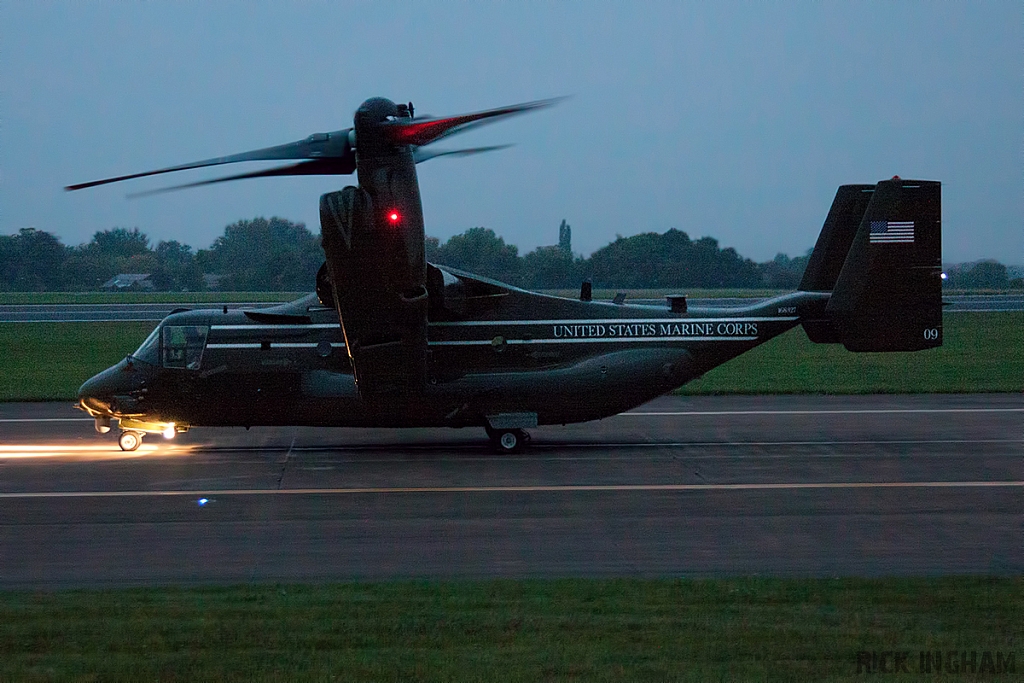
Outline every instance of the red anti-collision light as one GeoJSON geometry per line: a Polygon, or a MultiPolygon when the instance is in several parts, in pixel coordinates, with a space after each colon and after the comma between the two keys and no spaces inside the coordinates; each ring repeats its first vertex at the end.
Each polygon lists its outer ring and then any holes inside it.
{"type": "Polygon", "coordinates": [[[396,223],[399,221],[400,217],[399,213],[396,211],[392,211],[388,214],[388,218],[391,223],[396,223]]]}

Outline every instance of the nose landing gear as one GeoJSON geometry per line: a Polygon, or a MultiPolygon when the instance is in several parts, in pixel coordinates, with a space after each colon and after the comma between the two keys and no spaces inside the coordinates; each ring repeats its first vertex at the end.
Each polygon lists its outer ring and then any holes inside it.
{"type": "Polygon", "coordinates": [[[515,453],[521,451],[531,440],[529,433],[522,429],[498,429],[488,428],[487,432],[490,439],[493,450],[499,453],[515,453]]]}
{"type": "Polygon", "coordinates": [[[118,440],[119,445],[123,451],[135,451],[141,445],[144,433],[128,430],[121,433],[118,440]]]}
{"type": "Polygon", "coordinates": [[[134,451],[140,446],[145,434],[160,434],[166,439],[173,439],[177,433],[188,431],[189,425],[180,425],[174,422],[167,422],[134,418],[120,418],[119,425],[122,431],[118,440],[121,448],[126,451],[134,451]]]}

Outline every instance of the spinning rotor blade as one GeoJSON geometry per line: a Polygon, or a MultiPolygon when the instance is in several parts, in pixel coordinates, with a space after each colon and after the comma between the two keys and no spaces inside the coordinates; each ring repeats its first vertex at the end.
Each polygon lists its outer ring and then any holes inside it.
{"type": "Polygon", "coordinates": [[[526,103],[464,115],[439,119],[415,119],[411,121],[395,121],[381,124],[381,128],[395,144],[425,145],[447,136],[462,132],[494,120],[541,108],[552,106],[564,98],[557,98],[526,103]]]}
{"type": "MultiPolygon", "coordinates": [[[[349,143],[349,128],[338,131],[311,135],[303,140],[282,145],[155,170],[110,178],[67,186],[65,190],[72,191],[120,181],[177,171],[246,161],[285,160],[293,159],[336,160],[341,168],[349,166],[354,170],[355,166],[355,154],[349,143]]],[[[308,170],[293,174],[297,175],[301,174],[325,172],[308,170]]],[[[338,170],[325,173],[351,173],[353,170],[343,171],[338,170]]],[[[272,173],[269,175],[290,175],[290,173],[272,173]]],[[[258,176],[242,175],[236,177],[260,177],[258,176]]],[[[291,168],[302,167],[301,163],[291,168]]]]}
{"type": "Polygon", "coordinates": [[[344,175],[353,173],[355,169],[354,155],[352,158],[334,159],[317,159],[296,164],[200,181],[128,194],[127,198],[136,198],[207,185],[236,180],[263,177],[310,175],[344,175]]]}
{"type": "MultiPolygon", "coordinates": [[[[66,186],[64,190],[73,191],[121,181],[179,171],[247,161],[309,160],[298,164],[136,193],[128,196],[140,196],[239,179],[275,176],[321,174],[327,175],[350,174],[356,170],[356,156],[352,141],[352,128],[326,133],[313,134],[303,140],[222,157],[208,159],[145,172],[130,174],[66,186]]],[[[553,105],[563,98],[531,102],[454,117],[387,121],[376,126],[370,135],[380,135],[391,144],[421,147],[437,140],[502,118],[553,105]]],[[[430,153],[415,150],[417,162],[440,156],[453,155],[461,156],[499,149],[505,146],[486,147],[430,153]]]]}
{"type": "Polygon", "coordinates": [[[420,148],[416,149],[413,155],[416,163],[420,163],[427,160],[443,156],[467,156],[475,154],[504,149],[513,146],[509,144],[500,145],[488,146],[455,150],[427,150],[420,148]]]}

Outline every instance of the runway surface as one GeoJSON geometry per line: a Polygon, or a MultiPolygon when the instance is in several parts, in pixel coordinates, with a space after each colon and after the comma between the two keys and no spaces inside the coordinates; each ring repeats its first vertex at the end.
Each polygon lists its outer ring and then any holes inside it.
{"type": "MultiPolygon", "coordinates": [[[[165,304],[0,304],[0,322],[61,322],[160,321],[177,308],[200,309],[217,309],[226,304],[163,303],[165,304]]],[[[949,305],[944,308],[945,312],[973,311],[977,312],[1024,311],[1024,294],[1004,295],[947,296],[943,298],[949,305]]],[[[752,298],[692,298],[688,300],[689,306],[720,306],[733,307],[749,305],[761,300],[752,298]]],[[[271,303],[227,303],[229,309],[256,309],[277,304],[271,303]]],[[[666,305],[664,299],[627,299],[628,303],[662,306],[666,305]]]]}
{"type": "Polygon", "coordinates": [[[84,415],[63,404],[0,404],[0,588],[382,579],[401,577],[712,576],[738,574],[797,576],[863,575],[1020,574],[1024,566],[1024,396],[1017,394],[815,397],[664,397],[627,414],[584,425],[537,428],[530,451],[512,456],[489,454],[481,430],[197,429],[171,442],[150,435],[138,453],[121,453],[112,434],[100,437],[84,415]]]}

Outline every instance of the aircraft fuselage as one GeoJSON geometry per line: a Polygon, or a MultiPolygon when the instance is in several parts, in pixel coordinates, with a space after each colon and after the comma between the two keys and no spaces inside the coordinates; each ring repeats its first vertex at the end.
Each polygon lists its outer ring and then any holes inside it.
{"type": "Polygon", "coordinates": [[[368,399],[359,393],[336,311],[321,304],[314,295],[275,308],[252,311],[199,310],[176,313],[165,319],[137,353],[86,382],[80,390],[80,405],[94,416],[118,418],[125,424],[173,424],[177,427],[283,425],[410,427],[484,425],[495,416],[526,416],[527,424],[564,424],[603,418],[634,407],[675,388],[787,330],[824,307],[829,294],[797,292],[740,308],[694,308],[682,313],[663,307],[577,301],[525,291],[443,269],[446,283],[434,291],[428,330],[428,380],[415,391],[404,387],[368,399]]]}

